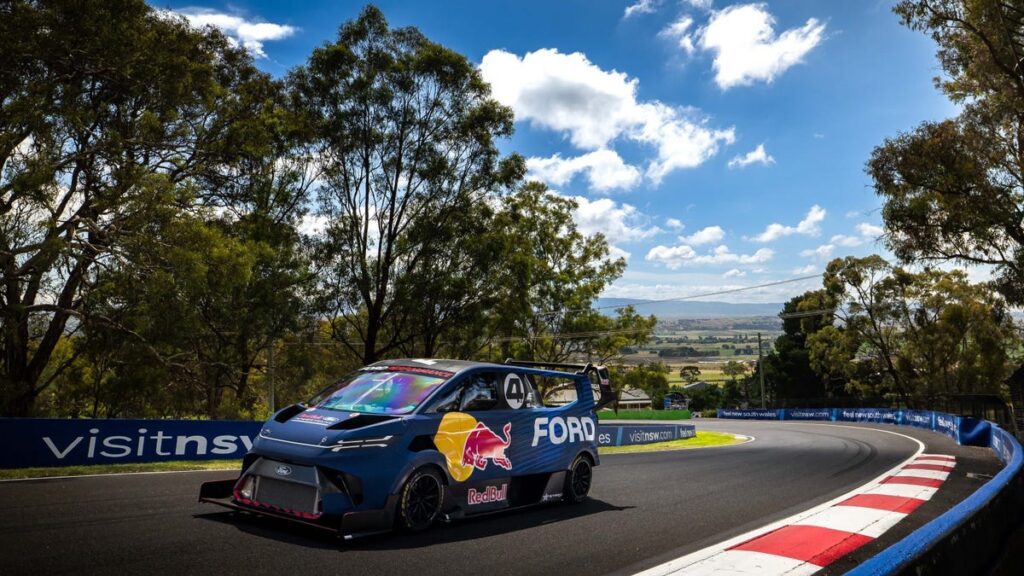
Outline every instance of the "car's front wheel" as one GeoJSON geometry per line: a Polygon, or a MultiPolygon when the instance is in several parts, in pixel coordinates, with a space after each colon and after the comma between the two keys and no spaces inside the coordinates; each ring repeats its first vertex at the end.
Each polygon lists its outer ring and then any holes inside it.
{"type": "Polygon", "coordinates": [[[593,466],[589,458],[583,454],[579,454],[573,462],[566,476],[565,483],[563,490],[563,497],[566,502],[573,503],[577,503],[581,502],[587,498],[592,483],[593,473],[593,466]]]}
{"type": "Polygon", "coordinates": [[[403,529],[414,532],[425,530],[431,526],[440,515],[444,496],[444,482],[439,474],[431,468],[421,468],[412,473],[401,490],[397,517],[398,525],[403,529]]]}

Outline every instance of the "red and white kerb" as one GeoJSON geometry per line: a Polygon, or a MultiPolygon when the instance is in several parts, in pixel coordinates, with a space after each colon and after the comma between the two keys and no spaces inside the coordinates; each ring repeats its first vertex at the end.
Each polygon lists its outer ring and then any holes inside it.
{"type": "Polygon", "coordinates": [[[744,574],[801,576],[812,574],[877,538],[931,498],[956,466],[955,457],[947,455],[922,454],[910,462],[857,494],[794,522],[725,549],[707,558],[667,573],[691,575],[735,575],[744,574]]]}

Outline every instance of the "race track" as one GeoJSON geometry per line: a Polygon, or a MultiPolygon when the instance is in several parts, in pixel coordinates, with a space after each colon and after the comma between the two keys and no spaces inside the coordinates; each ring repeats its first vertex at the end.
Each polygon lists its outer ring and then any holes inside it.
{"type": "Polygon", "coordinates": [[[928,452],[956,455],[959,465],[936,496],[875,542],[831,566],[828,572],[839,573],[888,545],[966,496],[999,468],[988,449],[961,447],[942,435],[902,427],[697,420],[698,428],[756,436],[756,441],[738,446],[683,451],[602,456],[589,502],[578,506],[553,505],[439,526],[419,535],[389,535],[344,542],[297,526],[195,503],[200,482],[233,476],[230,472],[172,473],[28,481],[0,483],[0,574],[352,574],[413,574],[417,576],[468,574],[629,574],[713,544],[839,496],[890,469],[918,451],[917,443],[890,431],[920,439],[928,452]]]}

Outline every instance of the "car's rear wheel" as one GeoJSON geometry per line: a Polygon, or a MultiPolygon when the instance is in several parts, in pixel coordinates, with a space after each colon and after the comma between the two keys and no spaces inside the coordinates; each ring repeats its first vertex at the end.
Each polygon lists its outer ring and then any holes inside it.
{"type": "Polygon", "coordinates": [[[420,468],[412,473],[401,490],[397,518],[398,524],[402,529],[413,532],[421,531],[430,527],[440,515],[444,494],[444,483],[440,475],[431,468],[420,468]]]}
{"type": "Polygon", "coordinates": [[[563,498],[566,502],[573,503],[577,503],[581,502],[587,498],[592,483],[593,473],[593,466],[589,458],[585,454],[580,454],[575,459],[566,475],[565,484],[563,490],[563,498]]]}

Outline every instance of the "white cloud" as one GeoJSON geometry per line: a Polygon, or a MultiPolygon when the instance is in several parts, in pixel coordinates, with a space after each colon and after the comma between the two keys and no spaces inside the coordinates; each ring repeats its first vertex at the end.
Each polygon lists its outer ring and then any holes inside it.
{"type": "Polygon", "coordinates": [[[667,218],[665,222],[667,228],[674,231],[679,231],[685,228],[684,224],[678,219],[674,218],[667,218]]]}
{"type": "Polygon", "coordinates": [[[813,264],[809,264],[803,267],[797,268],[792,271],[793,274],[799,276],[812,274],[818,271],[817,265],[813,264]]]}
{"type": "Polygon", "coordinates": [[[239,16],[219,12],[204,8],[184,8],[173,12],[186,18],[192,26],[200,27],[211,26],[219,29],[233,42],[243,47],[255,57],[265,59],[264,42],[278,40],[291,36],[297,32],[298,28],[288,25],[251,21],[239,16]]]}
{"type": "Polygon", "coordinates": [[[774,29],[776,22],[764,3],[733,5],[713,13],[709,22],[701,31],[699,44],[702,49],[715,52],[713,66],[716,72],[715,80],[719,87],[724,90],[737,86],[750,85],[757,81],[770,82],[793,65],[800,63],[805,55],[824,39],[825,24],[812,17],[802,27],[791,29],[777,35],[774,29]]]}
{"type": "Polygon", "coordinates": [[[735,142],[734,128],[720,129],[708,128],[706,118],[698,117],[692,109],[672,107],[655,100],[638,102],[636,95],[638,80],[618,71],[606,71],[592,63],[581,53],[564,54],[555,49],[542,49],[520,56],[501,50],[492,50],[482,58],[480,69],[485,80],[491,84],[494,98],[512,107],[518,119],[529,121],[532,126],[564,133],[575,147],[586,150],[602,150],[621,137],[656,149],[656,156],[647,162],[646,177],[656,184],[673,170],[698,166],[716,154],[721,145],[735,142]]]}
{"type": "Polygon", "coordinates": [[[602,191],[633,188],[641,180],[641,173],[636,167],[626,164],[616,152],[606,149],[601,149],[573,158],[563,158],[557,154],[548,158],[531,157],[527,161],[529,176],[556,186],[563,186],[572,180],[577,174],[584,173],[592,189],[602,191]]]}
{"type": "Polygon", "coordinates": [[[746,276],[746,272],[736,268],[733,268],[721,275],[725,278],[735,278],[742,277],[746,276]]]}
{"type": "Polygon", "coordinates": [[[310,214],[306,214],[302,218],[297,228],[300,233],[307,236],[315,236],[321,234],[328,226],[330,219],[326,215],[310,214]]]}
{"type": "Polygon", "coordinates": [[[672,247],[661,245],[656,246],[649,251],[645,258],[649,261],[661,263],[670,269],[677,269],[684,265],[715,265],[732,263],[743,264],[753,264],[766,262],[774,256],[774,251],[763,247],[752,254],[736,254],[731,252],[727,246],[720,245],[707,254],[698,254],[691,246],[684,244],[672,247]]]}
{"type": "Polygon", "coordinates": [[[846,218],[855,218],[860,216],[862,214],[858,211],[847,211],[845,215],[846,218]]]}
{"type": "Polygon", "coordinates": [[[659,36],[675,40],[678,46],[688,55],[692,55],[696,50],[694,37],[692,28],[694,23],[693,17],[684,15],[674,22],[669,25],[659,32],[659,36]]]}
{"type": "Polygon", "coordinates": [[[825,244],[813,249],[808,249],[801,251],[800,255],[804,257],[814,257],[823,260],[830,258],[834,250],[835,246],[831,244],[825,244]]]}
{"type": "Polygon", "coordinates": [[[602,232],[610,243],[629,242],[648,238],[663,232],[656,226],[647,226],[646,217],[633,206],[626,204],[620,204],[608,198],[597,199],[592,201],[584,197],[578,196],[572,198],[577,202],[578,206],[574,213],[574,219],[580,231],[587,236],[602,232]]]}
{"type": "Polygon", "coordinates": [[[876,239],[882,235],[883,235],[884,231],[882,227],[868,223],[859,223],[856,227],[859,232],[865,237],[872,239],[876,239]]]}
{"type": "Polygon", "coordinates": [[[713,0],[682,0],[683,2],[692,6],[699,9],[710,9],[713,3],[713,0]]]}
{"type": "Polygon", "coordinates": [[[767,226],[765,231],[751,239],[758,242],[770,242],[782,237],[797,234],[816,236],[820,234],[820,222],[824,220],[826,216],[826,210],[817,205],[813,205],[805,218],[799,222],[797,226],[787,226],[777,223],[773,223],[767,226]]]}
{"type": "Polygon", "coordinates": [[[744,155],[735,157],[727,163],[729,168],[743,168],[755,163],[767,166],[775,163],[775,159],[767,153],[762,142],[753,150],[744,155]]]}
{"type": "Polygon", "coordinates": [[[854,247],[859,246],[864,243],[865,239],[863,237],[844,235],[834,235],[829,241],[830,244],[846,247],[854,247]]]}
{"type": "Polygon", "coordinates": [[[689,236],[681,236],[678,238],[681,243],[693,246],[720,242],[725,236],[724,230],[718,226],[710,226],[702,229],[689,236]]]}
{"type": "Polygon", "coordinates": [[[613,245],[608,245],[609,253],[608,258],[611,260],[616,260],[620,258],[627,260],[631,257],[631,253],[618,247],[613,245]]]}
{"type": "Polygon", "coordinates": [[[626,7],[624,11],[623,18],[625,19],[637,14],[647,13],[651,13],[655,12],[662,0],[639,0],[636,2],[626,7]]]}

